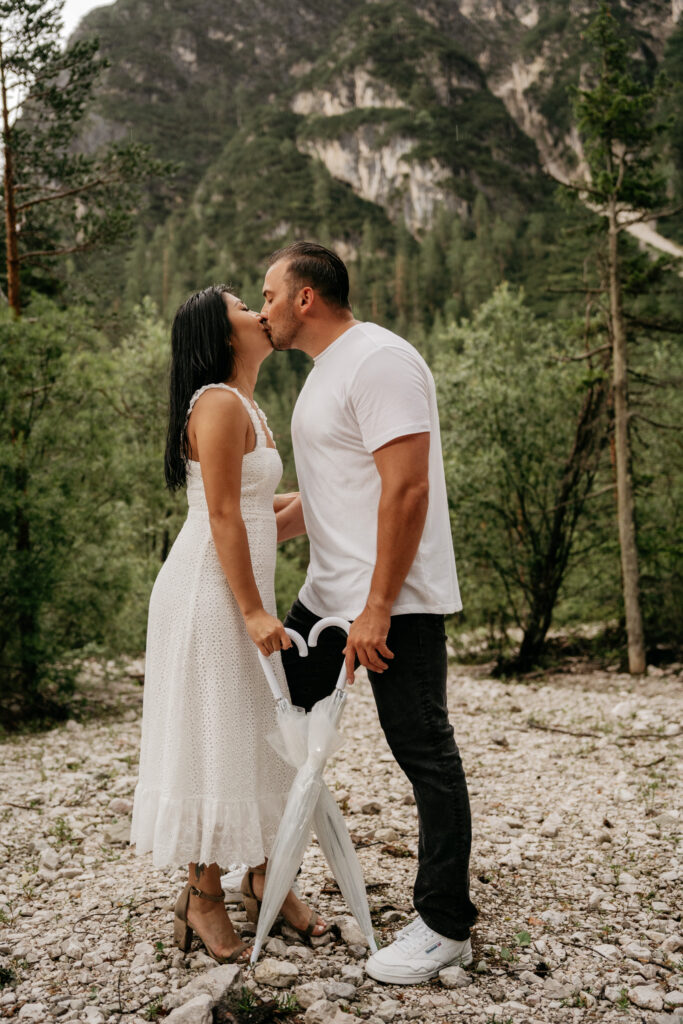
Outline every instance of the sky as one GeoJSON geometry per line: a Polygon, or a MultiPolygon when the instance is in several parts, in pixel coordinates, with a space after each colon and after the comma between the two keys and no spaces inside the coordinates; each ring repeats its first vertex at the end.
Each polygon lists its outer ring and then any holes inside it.
{"type": "Polygon", "coordinates": [[[106,0],[66,0],[63,10],[64,32],[65,40],[69,36],[83,16],[93,8],[105,5],[106,0]]]}

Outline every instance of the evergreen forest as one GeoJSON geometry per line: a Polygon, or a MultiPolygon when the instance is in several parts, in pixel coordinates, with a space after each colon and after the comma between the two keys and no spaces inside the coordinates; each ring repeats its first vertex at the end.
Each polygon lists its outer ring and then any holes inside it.
{"type": "MultiPolygon", "coordinates": [[[[135,16],[136,0],[122,0],[92,12],[64,48],[59,0],[7,0],[1,14],[3,208],[6,242],[0,264],[0,389],[5,420],[0,445],[0,724],[8,729],[79,712],[79,681],[95,660],[107,666],[143,653],[151,586],[184,520],[186,501],[164,487],[163,458],[167,421],[170,324],[180,302],[208,284],[223,282],[257,310],[268,254],[295,238],[311,238],[339,251],[349,266],[354,315],[383,324],[410,340],[426,358],[436,378],[454,544],[465,610],[447,623],[456,657],[495,662],[497,672],[528,676],[573,658],[632,673],[683,658],[683,23],[654,32],[661,4],[600,3],[585,17],[564,0],[544,4],[534,24],[522,25],[510,15],[491,21],[488,51],[484,27],[454,4],[437,2],[429,20],[413,2],[305,2],[306,34],[281,4],[204,1],[189,15],[178,0],[163,8],[152,0],[143,29],[135,16]],[[534,117],[514,117],[496,85],[514,61],[544,66],[523,94],[534,117]],[[647,245],[638,229],[648,224],[657,234],[647,245]]],[[[281,490],[296,490],[288,422],[310,364],[301,353],[275,353],[264,363],[257,390],[285,464],[281,490]]],[[[300,537],[281,546],[275,587],[282,616],[303,582],[307,543],[300,537]]]]}

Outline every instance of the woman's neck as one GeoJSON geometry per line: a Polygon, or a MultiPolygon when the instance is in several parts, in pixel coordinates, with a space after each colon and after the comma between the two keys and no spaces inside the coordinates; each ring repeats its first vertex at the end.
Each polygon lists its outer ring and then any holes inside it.
{"type": "Polygon", "coordinates": [[[240,367],[231,377],[226,383],[238,389],[247,397],[253,401],[258,372],[257,368],[252,371],[244,367],[240,367]]]}

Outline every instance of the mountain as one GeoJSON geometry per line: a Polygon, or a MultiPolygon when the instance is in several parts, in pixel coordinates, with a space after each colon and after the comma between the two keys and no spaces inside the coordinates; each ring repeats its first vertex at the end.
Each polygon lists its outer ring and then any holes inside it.
{"type": "MultiPolygon", "coordinates": [[[[111,61],[83,140],[89,145],[124,135],[150,144],[157,155],[181,163],[172,190],[157,191],[133,259],[137,283],[156,273],[156,290],[175,291],[168,278],[180,274],[179,291],[214,270],[249,278],[266,253],[293,235],[312,234],[353,255],[370,236],[379,252],[394,251],[402,228],[418,239],[445,213],[466,223],[482,196],[493,214],[513,222],[551,205],[556,180],[574,173],[583,156],[572,118],[567,89],[585,76],[587,49],[584,33],[597,4],[574,0],[304,0],[286,6],[270,0],[203,0],[189,8],[180,0],[121,0],[92,12],[77,33],[99,35],[102,53],[111,61]],[[185,273],[174,266],[181,254],[185,273]]],[[[679,0],[624,0],[613,8],[631,42],[633,55],[651,70],[660,66],[683,3],[679,0]]]]}

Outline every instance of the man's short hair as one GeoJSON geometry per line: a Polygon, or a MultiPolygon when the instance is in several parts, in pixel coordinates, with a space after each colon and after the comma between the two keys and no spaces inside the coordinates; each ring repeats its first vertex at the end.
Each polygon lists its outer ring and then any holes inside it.
{"type": "Polygon", "coordinates": [[[290,284],[290,293],[306,286],[315,289],[322,298],[331,305],[350,311],[348,272],[342,259],[334,252],[317,243],[300,241],[291,244],[273,253],[269,260],[269,267],[282,260],[288,261],[287,278],[290,284]]]}

